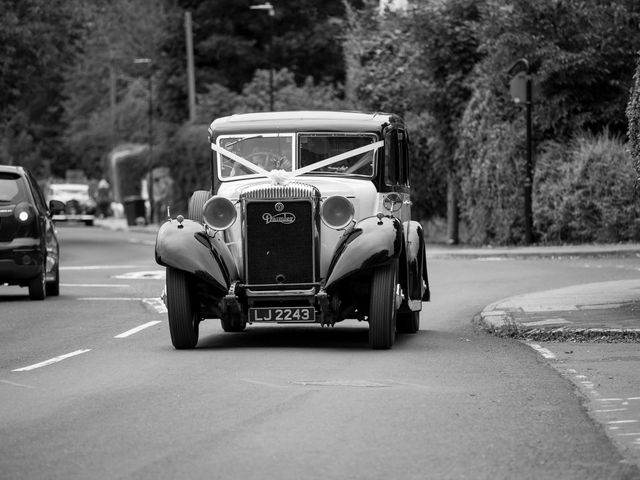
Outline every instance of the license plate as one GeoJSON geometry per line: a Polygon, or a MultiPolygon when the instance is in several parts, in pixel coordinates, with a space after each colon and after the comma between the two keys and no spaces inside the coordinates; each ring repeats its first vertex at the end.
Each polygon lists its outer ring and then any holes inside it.
{"type": "Polygon", "coordinates": [[[286,307],[284,308],[253,308],[249,310],[249,321],[253,322],[315,322],[315,309],[312,307],[286,307]]]}

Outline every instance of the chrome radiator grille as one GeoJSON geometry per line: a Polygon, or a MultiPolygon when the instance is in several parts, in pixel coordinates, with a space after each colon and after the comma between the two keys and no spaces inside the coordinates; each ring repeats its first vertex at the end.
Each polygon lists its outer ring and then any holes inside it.
{"type": "Polygon", "coordinates": [[[315,248],[318,225],[316,215],[320,194],[314,186],[294,183],[287,185],[266,185],[254,187],[245,191],[241,196],[243,202],[245,243],[246,281],[248,285],[280,285],[313,283],[315,273],[315,248]]]}

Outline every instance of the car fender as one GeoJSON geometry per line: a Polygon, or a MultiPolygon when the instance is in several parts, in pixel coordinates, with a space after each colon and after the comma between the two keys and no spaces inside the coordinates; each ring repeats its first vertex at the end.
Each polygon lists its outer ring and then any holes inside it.
{"type": "Polygon", "coordinates": [[[405,246],[406,264],[408,272],[408,284],[405,289],[408,295],[408,300],[412,301],[429,301],[429,289],[427,273],[426,255],[426,251],[423,228],[419,222],[413,221],[405,222],[405,246]]]}
{"type": "Polygon", "coordinates": [[[352,228],[346,232],[337,247],[329,267],[325,287],[328,290],[337,283],[356,273],[371,269],[377,266],[383,265],[400,256],[402,249],[402,239],[403,235],[401,222],[393,217],[380,217],[376,216],[363,219],[352,228]]]}
{"type": "Polygon", "coordinates": [[[155,257],[158,264],[175,268],[185,271],[194,275],[218,289],[223,294],[227,293],[232,282],[238,279],[237,268],[228,247],[225,243],[221,232],[212,237],[206,234],[201,223],[185,219],[180,223],[175,220],[165,222],[160,228],[157,234],[155,250],[155,257]]]}

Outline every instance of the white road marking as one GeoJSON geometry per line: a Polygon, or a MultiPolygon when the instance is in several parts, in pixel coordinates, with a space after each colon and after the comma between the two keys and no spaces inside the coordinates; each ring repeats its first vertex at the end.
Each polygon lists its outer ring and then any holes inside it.
{"type": "Polygon", "coordinates": [[[610,421],[606,423],[613,425],[614,424],[625,424],[634,423],[638,423],[638,420],[632,419],[634,420],[624,420],[610,421]]]}
{"type": "Polygon", "coordinates": [[[145,280],[150,279],[165,279],[165,270],[140,271],[134,272],[130,272],[122,274],[112,276],[112,278],[121,279],[141,279],[145,280]]]}
{"type": "Polygon", "coordinates": [[[109,269],[132,268],[146,268],[142,265],[95,265],[93,266],[60,266],[59,269],[62,270],[92,270],[109,269]]]}
{"type": "Polygon", "coordinates": [[[79,297],[78,300],[93,301],[99,300],[118,301],[142,301],[143,299],[144,298],[128,297],[79,297]]]}
{"type": "Polygon", "coordinates": [[[0,380],[0,383],[11,385],[13,386],[31,389],[37,388],[36,387],[28,385],[17,383],[5,380],[0,380]]]}
{"type": "Polygon", "coordinates": [[[552,352],[546,348],[543,347],[537,344],[534,344],[530,343],[528,345],[542,355],[545,359],[549,359],[554,360],[556,359],[556,355],[552,352]]]}
{"type": "Polygon", "coordinates": [[[619,412],[627,411],[627,409],[625,408],[617,408],[615,409],[606,409],[594,410],[594,412],[599,413],[619,412]]]}
{"type": "Polygon", "coordinates": [[[111,287],[118,288],[130,288],[130,285],[126,284],[60,284],[60,286],[65,287],[71,287],[75,288],[77,287],[98,288],[107,288],[111,287]]]}
{"type": "Polygon", "coordinates": [[[80,349],[82,350],[77,350],[73,352],[55,357],[46,361],[35,364],[17,369],[11,370],[14,372],[20,372],[29,371],[56,363],[71,357],[79,355],[90,351],[90,349],[80,349]]]}
{"type": "Polygon", "coordinates": [[[162,322],[158,321],[151,321],[144,324],[117,335],[113,338],[125,338],[130,336],[138,332],[147,328],[155,325],[162,322]]]}

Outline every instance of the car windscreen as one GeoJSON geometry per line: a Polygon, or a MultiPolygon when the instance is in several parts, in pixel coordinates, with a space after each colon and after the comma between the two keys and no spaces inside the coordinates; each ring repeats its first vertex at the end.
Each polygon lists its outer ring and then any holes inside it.
{"type": "Polygon", "coordinates": [[[7,172],[0,172],[0,204],[16,204],[23,201],[27,201],[29,199],[27,191],[27,187],[23,178],[18,174],[7,172]]]}
{"type": "Polygon", "coordinates": [[[293,134],[261,134],[259,135],[237,135],[221,136],[218,140],[218,145],[235,156],[233,158],[224,154],[220,155],[219,168],[219,176],[223,179],[233,177],[255,175],[259,172],[251,168],[251,164],[269,172],[275,170],[291,171],[293,155],[293,134]]]}
{"type": "MultiPolygon", "coordinates": [[[[331,133],[301,133],[298,137],[298,158],[300,167],[306,167],[327,159],[373,144],[376,140],[375,135],[361,134],[331,133]]],[[[312,174],[361,175],[371,177],[374,173],[374,166],[375,152],[371,150],[360,154],[348,156],[344,159],[314,170],[312,174]]]]}

